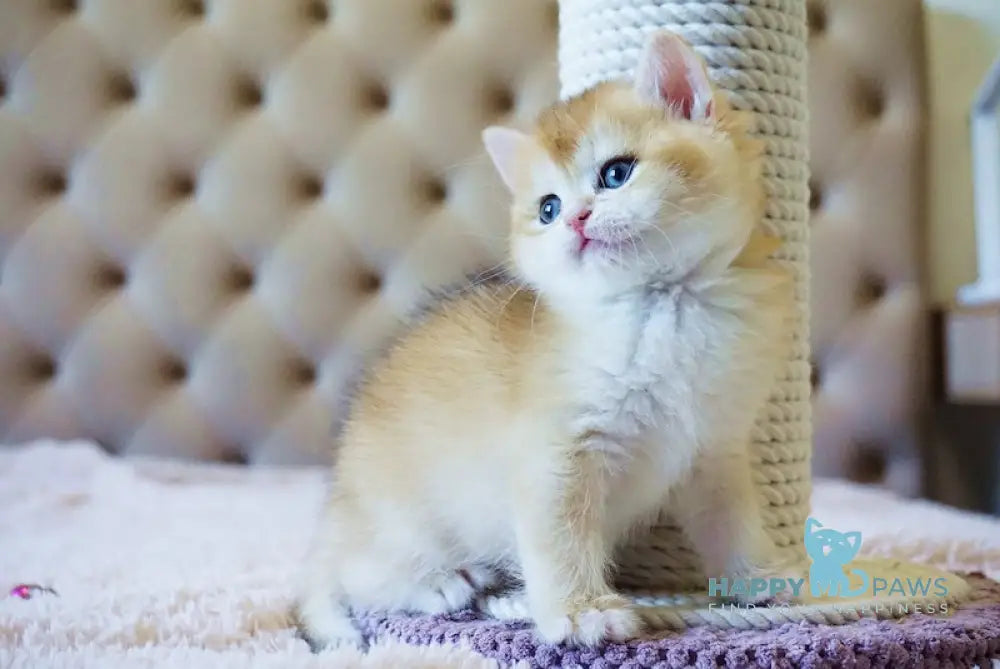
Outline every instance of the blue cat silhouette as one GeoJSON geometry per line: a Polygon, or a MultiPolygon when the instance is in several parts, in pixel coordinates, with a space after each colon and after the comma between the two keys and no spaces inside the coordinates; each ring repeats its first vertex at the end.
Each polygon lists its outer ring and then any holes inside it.
{"type": "Polygon", "coordinates": [[[804,539],[806,550],[812,561],[809,574],[810,589],[813,596],[818,597],[824,594],[831,596],[850,597],[862,594],[868,590],[869,580],[867,573],[859,569],[851,569],[851,572],[862,580],[862,586],[851,591],[848,577],[842,568],[855,557],[861,545],[861,533],[856,531],[843,533],[822,526],[820,522],[811,517],[806,520],[804,539]]]}

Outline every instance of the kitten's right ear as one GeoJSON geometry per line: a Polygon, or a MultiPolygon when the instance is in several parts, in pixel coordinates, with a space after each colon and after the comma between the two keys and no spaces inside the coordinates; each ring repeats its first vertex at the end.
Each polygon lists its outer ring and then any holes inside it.
{"type": "Polygon", "coordinates": [[[502,180],[508,188],[513,191],[518,160],[518,156],[529,141],[529,136],[515,129],[498,126],[492,126],[485,129],[482,134],[482,138],[487,151],[502,180]]]}
{"type": "Polygon", "coordinates": [[[821,523],[817,520],[811,517],[809,517],[806,522],[805,529],[805,533],[807,536],[813,533],[817,529],[823,527],[821,523]]]}

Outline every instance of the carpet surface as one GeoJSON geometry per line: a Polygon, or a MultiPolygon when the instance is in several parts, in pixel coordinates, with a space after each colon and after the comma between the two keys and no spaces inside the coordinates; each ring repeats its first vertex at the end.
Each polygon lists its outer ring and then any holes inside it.
{"type": "MultiPolygon", "coordinates": [[[[114,459],[90,444],[39,442],[0,450],[0,667],[315,667],[483,669],[502,666],[672,667],[688,665],[693,658],[699,666],[967,666],[1000,651],[1000,618],[995,607],[984,607],[985,598],[1000,596],[996,585],[974,577],[982,600],[946,619],[912,616],[901,623],[868,621],[847,627],[786,626],[763,632],[724,632],[700,630],[588,652],[541,645],[524,625],[482,620],[468,612],[445,618],[367,615],[360,623],[376,639],[370,654],[340,651],[315,656],[295,636],[286,616],[298,564],[308,545],[322,502],[324,471],[313,469],[258,470],[228,466],[114,459]],[[22,582],[55,589],[27,600],[5,594],[22,582]]],[[[897,557],[1000,578],[1000,519],[964,513],[929,503],[902,500],[878,489],[821,481],[814,484],[813,514],[829,527],[863,531],[863,554],[897,557]]]]}

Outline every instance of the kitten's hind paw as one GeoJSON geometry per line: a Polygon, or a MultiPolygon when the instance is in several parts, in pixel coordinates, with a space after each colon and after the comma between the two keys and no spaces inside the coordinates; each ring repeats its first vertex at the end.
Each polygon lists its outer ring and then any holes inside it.
{"type": "Polygon", "coordinates": [[[531,616],[523,590],[497,595],[483,595],[476,600],[476,608],[486,614],[499,620],[530,620],[531,616]]]}

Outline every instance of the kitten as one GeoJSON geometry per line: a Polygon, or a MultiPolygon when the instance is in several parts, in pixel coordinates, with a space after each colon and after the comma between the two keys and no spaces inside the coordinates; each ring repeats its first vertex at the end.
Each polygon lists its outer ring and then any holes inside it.
{"type": "Polygon", "coordinates": [[[342,434],[328,507],[319,530],[296,611],[301,631],[315,649],[362,641],[348,616],[350,608],[447,612],[465,607],[506,573],[523,582],[523,590],[490,602],[493,613],[526,609],[544,640],[587,644],[631,638],[641,633],[640,617],[609,584],[612,551],[629,533],[647,528],[667,502],[700,553],[707,575],[746,577],[769,570],[776,549],[763,529],[747,451],[753,420],[764,404],[789,346],[793,298],[789,277],[764,262],[773,245],[752,233],[763,209],[758,144],[746,135],[745,120],[716,93],[697,54],[671,33],[658,33],[644,51],[635,83],[603,83],[542,113],[532,135],[499,127],[484,131],[484,144],[513,196],[510,253],[514,274],[523,286],[484,284],[443,302],[411,329],[367,375],[342,434]]]}

